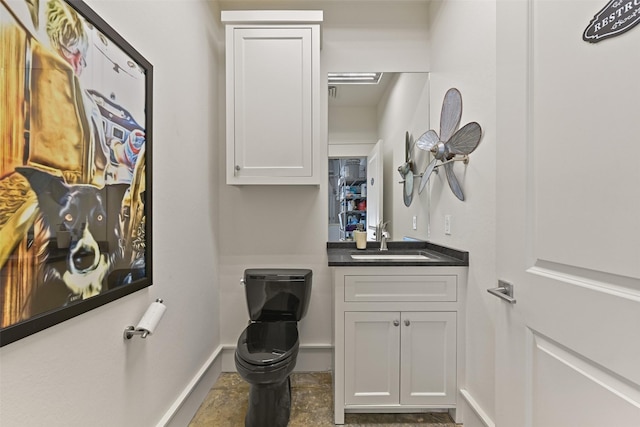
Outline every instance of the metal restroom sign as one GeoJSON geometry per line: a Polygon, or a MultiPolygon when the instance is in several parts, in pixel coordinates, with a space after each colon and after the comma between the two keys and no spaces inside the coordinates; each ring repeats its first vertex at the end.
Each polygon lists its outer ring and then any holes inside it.
{"type": "Polygon", "coordinates": [[[583,33],[583,40],[590,43],[596,43],[604,39],[617,36],[631,29],[640,22],[640,0],[611,0],[604,8],[597,13],[583,33]]]}

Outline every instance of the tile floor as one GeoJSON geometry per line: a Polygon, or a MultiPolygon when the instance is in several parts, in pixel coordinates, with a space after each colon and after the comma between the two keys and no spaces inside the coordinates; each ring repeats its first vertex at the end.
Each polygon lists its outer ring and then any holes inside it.
{"type": "MultiPolygon", "coordinates": [[[[292,395],[292,403],[289,427],[314,427],[333,426],[332,382],[330,373],[295,373],[291,375],[292,395]]],[[[190,423],[188,427],[243,427],[247,404],[247,400],[249,386],[235,373],[222,373],[190,423]]],[[[421,427],[458,427],[446,413],[424,413],[420,414],[346,414],[345,426],[406,427],[414,426],[421,427]]]]}

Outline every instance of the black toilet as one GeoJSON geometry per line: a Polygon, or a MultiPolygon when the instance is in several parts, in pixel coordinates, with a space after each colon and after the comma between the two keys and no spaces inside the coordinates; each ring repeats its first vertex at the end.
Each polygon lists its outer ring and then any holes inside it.
{"type": "Polygon", "coordinates": [[[291,400],[291,393],[289,376],[296,364],[299,345],[297,323],[306,314],[311,293],[312,271],[308,269],[247,269],[244,273],[245,294],[251,322],[239,337],[235,355],[235,365],[242,378],[250,384],[248,413],[245,418],[245,427],[284,427],[288,424],[291,400]]]}

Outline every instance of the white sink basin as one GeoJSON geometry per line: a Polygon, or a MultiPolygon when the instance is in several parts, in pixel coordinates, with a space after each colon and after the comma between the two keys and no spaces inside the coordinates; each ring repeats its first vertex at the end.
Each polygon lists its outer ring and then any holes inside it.
{"type": "Polygon", "coordinates": [[[422,254],[351,254],[351,258],[355,260],[428,260],[432,258],[422,254]]]}

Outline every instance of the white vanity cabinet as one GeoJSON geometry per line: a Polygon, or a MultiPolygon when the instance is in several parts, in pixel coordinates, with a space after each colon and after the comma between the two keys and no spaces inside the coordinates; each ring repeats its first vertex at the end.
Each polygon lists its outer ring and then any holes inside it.
{"type": "Polygon", "coordinates": [[[417,405],[430,404],[455,405],[456,367],[454,362],[456,355],[456,312],[345,312],[345,358],[345,405],[368,405],[372,404],[391,405],[417,405]]]}
{"type": "Polygon", "coordinates": [[[227,184],[239,185],[274,184],[320,184],[319,120],[320,108],[320,24],[323,11],[223,11],[221,17],[226,26],[226,128],[227,151],[226,156],[227,184]]]}
{"type": "Polygon", "coordinates": [[[463,313],[461,309],[460,289],[466,282],[466,267],[345,267],[334,270],[334,309],[335,321],[334,394],[335,424],[344,424],[344,411],[363,412],[421,412],[438,409],[451,411],[456,417],[457,391],[463,376],[463,313]]]}

